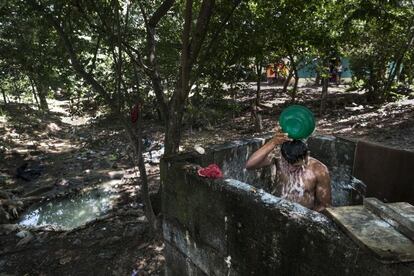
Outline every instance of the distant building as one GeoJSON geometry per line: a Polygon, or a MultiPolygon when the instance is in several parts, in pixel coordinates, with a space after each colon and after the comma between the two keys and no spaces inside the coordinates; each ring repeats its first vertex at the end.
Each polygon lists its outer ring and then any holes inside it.
{"type": "MultiPolygon", "coordinates": [[[[316,61],[313,61],[313,62],[306,65],[301,69],[298,72],[299,78],[315,78],[316,76],[316,69],[315,71],[316,65],[316,61]]],[[[349,59],[347,58],[341,58],[342,68],[342,78],[351,78],[352,76],[352,72],[349,65],[349,59]]]]}

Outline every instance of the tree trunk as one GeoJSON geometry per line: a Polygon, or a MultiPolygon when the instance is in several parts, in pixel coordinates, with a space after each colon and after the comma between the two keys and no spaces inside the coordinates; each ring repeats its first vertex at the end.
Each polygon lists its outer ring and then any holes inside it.
{"type": "Polygon", "coordinates": [[[47,100],[47,89],[44,84],[40,83],[41,84],[36,85],[39,99],[40,105],[41,110],[48,112],[49,110],[47,100]]]}
{"type": "Polygon", "coordinates": [[[283,87],[283,88],[282,92],[285,93],[287,92],[287,88],[289,84],[290,83],[292,78],[294,74],[292,67],[289,71],[289,72],[288,76],[284,82],[283,87]]]}
{"type": "Polygon", "coordinates": [[[411,49],[414,43],[414,26],[412,26],[411,29],[411,33],[406,45],[405,45],[404,49],[400,50],[399,56],[395,63],[394,70],[391,71],[385,87],[384,89],[384,93],[388,94],[392,84],[396,76],[396,75],[400,73],[401,66],[403,62],[404,56],[407,51],[411,49]]]}
{"type": "Polygon", "coordinates": [[[142,132],[142,115],[139,111],[138,117],[137,128],[137,134],[138,134],[136,138],[138,141],[137,161],[140,174],[143,201],[145,206],[145,214],[155,234],[158,229],[157,222],[153,209],[149,194],[148,183],[148,179],[145,166],[143,155],[142,132]]]}
{"type": "Polygon", "coordinates": [[[405,65],[406,64],[402,64],[402,68],[400,72],[398,73],[396,77],[398,81],[402,83],[406,83],[407,75],[407,69],[405,65]]]}
{"type": "MultiPolygon", "coordinates": [[[[167,155],[178,153],[181,136],[182,120],[184,112],[184,101],[181,101],[177,96],[173,98],[171,104],[168,121],[166,128],[165,137],[165,150],[164,154],[167,155]]],[[[180,87],[176,89],[181,89],[180,87]]]]}
{"type": "Polygon", "coordinates": [[[32,94],[34,98],[38,108],[40,109],[40,105],[37,95],[35,86],[34,82],[30,77],[29,79],[31,86],[32,90],[32,94]]]}
{"type": "Polygon", "coordinates": [[[7,98],[5,92],[5,90],[4,89],[0,87],[1,91],[3,96],[4,104],[7,105],[7,98]]]}
{"type": "Polygon", "coordinates": [[[17,102],[20,103],[21,101],[21,94],[19,92],[18,85],[17,87],[17,83],[15,80],[13,83],[14,93],[15,96],[16,94],[15,100],[17,97],[17,102]]]}
{"type": "Polygon", "coordinates": [[[206,37],[209,23],[215,3],[215,0],[203,0],[201,5],[194,29],[192,28],[193,24],[193,0],[188,0],[185,2],[184,21],[182,39],[182,48],[180,60],[180,66],[179,75],[176,88],[170,101],[170,104],[168,112],[168,121],[166,126],[165,145],[165,154],[167,155],[179,152],[179,146],[181,138],[182,119],[184,112],[184,106],[189,94],[191,80],[196,78],[197,76],[191,74],[193,67],[199,56],[203,42],[206,37]]]}
{"type": "Polygon", "coordinates": [[[295,103],[296,99],[297,90],[299,78],[298,76],[298,72],[295,68],[294,70],[294,75],[295,79],[293,89],[291,95],[291,102],[294,103],[295,103]]]}
{"type": "MultiPolygon", "coordinates": [[[[154,91],[158,104],[158,109],[159,115],[166,126],[168,123],[168,111],[167,97],[165,96],[162,84],[162,79],[160,75],[157,57],[156,38],[156,28],[159,22],[167,13],[174,4],[176,0],[165,0],[155,11],[149,19],[148,17],[143,4],[139,1],[138,2],[139,7],[140,7],[145,24],[146,28],[147,47],[148,53],[148,60],[151,70],[144,70],[151,80],[154,91]]],[[[144,65],[142,61],[140,62],[144,65]]]]}
{"type": "MultiPolygon", "coordinates": [[[[234,83],[231,83],[230,86],[230,91],[232,102],[235,108],[236,104],[236,88],[234,87],[234,83]]],[[[236,109],[234,108],[232,108],[232,118],[233,122],[236,117],[236,109]]]]}
{"type": "Polygon", "coordinates": [[[151,66],[152,70],[149,71],[149,76],[151,80],[153,89],[157,99],[158,103],[158,109],[162,120],[166,125],[168,118],[168,111],[167,100],[164,93],[162,84],[162,80],[160,75],[157,61],[156,56],[156,48],[155,31],[155,27],[147,27],[147,43],[149,51],[149,62],[151,66]]]}
{"type": "Polygon", "coordinates": [[[369,76],[368,83],[368,91],[366,95],[366,98],[367,102],[375,102],[378,100],[378,96],[377,85],[375,84],[377,80],[376,79],[374,70],[373,66],[370,66],[369,76]]]}
{"type": "Polygon", "coordinates": [[[400,72],[403,59],[403,56],[397,60],[395,65],[392,71],[391,71],[385,86],[384,89],[384,94],[389,94],[389,91],[393,83],[396,76],[399,75],[400,72]]]}
{"type": "Polygon", "coordinates": [[[155,235],[158,230],[157,220],[155,215],[153,209],[149,194],[148,183],[148,179],[147,175],[143,156],[142,131],[142,115],[140,110],[138,114],[138,119],[136,127],[136,132],[134,132],[128,121],[122,120],[122,124],[123,124],[129,139],[131,145],[133,149],[133,165],[138,167],[140,174],[141,186],[142,190],[142,199],[145,206],[144,211],[152,230],[155,235]]]}
{"type": "Polygon", "coordinates": [[[315,84],[317,86],[319,86],[321,81],[321,77],[319,72],[316,73],[315,84]]]}
{"type": "Polygon", "coordinates": [[[156,216],[155,216],[149,194],[148,183],[148,177],[147,177],[145,165],[143,157],[141,151],[138,161],[138,166],[140,173],[142,192],[143,201],[145,206],[145,213],[154,234],[156,234],[157,233],[159,229],[156,216]]]}
{"type": "Polygon", "coordinates": [[[293,55],[289,55],[289,58],[291,66],[291,71],[293,71],[294,79],[294,85],[291,94],[291,102],[294,103],[296,99],[296,96],[298,84],[299,79],[298,72],[295,60],[293,55]]]}
{"type": "MultiPolygon", "coordinates": [[[[175,90],[171,99],[168,114],[168,120],[166,125],[165,142],[165,150],[164,154],[167,155],[173,154],[178,152],[181,138],[182,118],[183,118],[185,101],[188,98],[190,77],[190,73],[192,69],[192,60],[196,60],[191,55],[192,53],[190,44],[192,24],[193,0],[187,0],[185,4],[184,23],[182,37],[182,48],[180,60],[180,68],[178,76],[178,79],[175,90]]],[[[199,22],[197,22],[198,27],[199,22]]]]}
{"type": "Polygon", "coordinates": [[[261,76],[262,68],[261,64],[256,64],[257,81],[256,98],[255,103],[256,101],[256,106],[259,106],[260,104],[260,99],[261,81],[261,76]]]}
{"type": "Polygon", "coordinates": [[[326,109],[326,100],[328,92],[328,89],[329,79],[325,77],[323,78],[322,79],[322,93],[321,98],[320,111],[320,115],[324,114],[326,109]]]}
{"type": "Polygon", "coordinates": [[[142,111],[142,107],[141,103],[143,102],[139,92],[140,82],[137,71],[137,67],[133,66],[135,82],[136,92],[136,96],[138,100],[138,118],[136,126],[136,135],[134,135],[133,129],[128,121],[124,121],[124,125],[130,139],[130,143],[134,150],[134,161],[133,159],[134,166],[138,165],[138,168],[140,172],[140,176],[142,184],[142,198],[145,205],[145,213],[151,227],[155,234],[157,234],[159,229],[151,200],[150,198],[148,186],[148,179],[145,166],[143,155],[143,146],[142,141],[143,135],[142,130],[143,120],[142,111]]]}
{"type": "Polygon", "coordinates": [[[252,101],[251,106],[251,114],[255,127],[255,128],[257,132],[262,132],[263,130],[262,115],[261,117],[260,111],[260,107],[254,104],[256,103],[252,101]]]}

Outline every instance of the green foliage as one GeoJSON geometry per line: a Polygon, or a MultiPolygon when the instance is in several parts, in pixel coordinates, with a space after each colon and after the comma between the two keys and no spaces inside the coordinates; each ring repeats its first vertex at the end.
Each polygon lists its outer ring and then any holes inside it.
{"type": "MultiPolygon", "coordinates": [[[[233,106],[227,104],[226,98],[231,97],[231,90],[222,89],[224,84],[234,88],[242,81],[256,81],[257,75],[254,65],[264,66],[286,56],[298,68],[316,58],[318,62],[317,69],[323,78],[327,76],[327,61],[333,56],[345,55],[350,57],[354,88],[367,90],[373,98],[386,99],[393,86],[403,83],[409,85],[413,83],[414,75],[414,13],[412,1],[355,0],[337,1],[328,0],[292,1],[282,0],[242,1],[234,10],[234,1],[218,1],[209,25],[209,29],[201,54],[196,61],[193,75],[195,92],[202,96],[204,105],[197,106],[190,100],[189,109],[215,108],[233,110],[233,106]],[[224,102],[226,107],[219,106],[224,102]]],[[[0,86],[9,98],[34,96],[43,98],[54,96],[70,99],[73,113],[95,112],[110,103],[126,114],[139,97],[145,103],[146,117],[157,115],[152,83],[139,59],[148,66],[147,40],[144,15],[136,2],[122,1],[73,1],[31,0],[30,2],[41,3],[46,10],[62,27],[67,34],[81,66],[108,92],[107,98],[93,89],[73,68],[65,44],[45,16],[41,16],[34,6],[18,0],[9,0],[0,6],[0,44],[0,86]],[[120,43],[136,50],[128,54],[126,48],[119,52],[120,43]]],[[[166,96],[170,97],[177,85],[177,78],[180,70],[184,1],[178,1],[160,21],[156,30],[156,56],[162,83],[166,96]]],[[[163,0],[141,1],[147,17],[152,14],[163,0]]],[[[199,10],[201,2],[195,1],[194,17],[199,10]]]]}
{"type": "Polygon", "coordinates": [[[352,70],[356,79],[363,82],[363,88],[367,89],[372,100],[386,100],[391,90],[391,86],[398,81],[397,76],[404,67],[407,69],[412,68],[412,61],[410,57],[413,51],[414,33],[414,7],[412,2],[402,1],[350,1],[343,5],[343,12],[346,18],[344,25],[347,53],[350,58],[352,70]]]}
{"type": "Polygon", "coordinates": [[[230,92],[222,89],[220,90],[215,90],[213,94],[212,90],[209,94],[206,90],[203,94],[207,96],[202,96],[199,94],[194,95],[189,99],[190,103],[188,104],[186,109],[186,113],[184,117],[184,123],[192,127],[204,129],[223,120],[223,118],[227,118],[233,114],[238,114],[241,110],[240,104],[227,97],[225,100],[222,95],[228,94],[230,92]]]}

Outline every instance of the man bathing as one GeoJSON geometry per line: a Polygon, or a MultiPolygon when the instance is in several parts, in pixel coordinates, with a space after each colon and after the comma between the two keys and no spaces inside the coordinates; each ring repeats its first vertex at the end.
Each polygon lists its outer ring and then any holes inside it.
{"type": "Polygon", "coordinates": [[[289,139],[287,134],[277,131],[274,137],[251,156],[246,164],[246,169],[256,169],[275,164],[276,168],[276,183],[274,193],[276,196],[293,201],[313,210],[320,212],[331,205],[331,189],[329,172],[326,166],[319,161],[309,156],[307,145],[303,141],[289,139]],[[277,158],[272,157],[271,152],[279,145],[281,145],[281,157],[277,158]]]}

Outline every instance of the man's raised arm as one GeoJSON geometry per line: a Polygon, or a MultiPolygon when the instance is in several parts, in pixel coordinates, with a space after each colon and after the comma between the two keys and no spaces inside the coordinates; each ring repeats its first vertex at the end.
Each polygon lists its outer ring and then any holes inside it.
{"type": "Polygon", "coordinates": [[[283,133],[284,132],[277,131],[274,137],[258,150],[252,154],[245,165],[246,169],[255,169],[270,165],[272,160],[269,157],[269,153],[277,146],[283,143],[283,142],[292,140],[288,138],[287,134],[283,133]]]}

